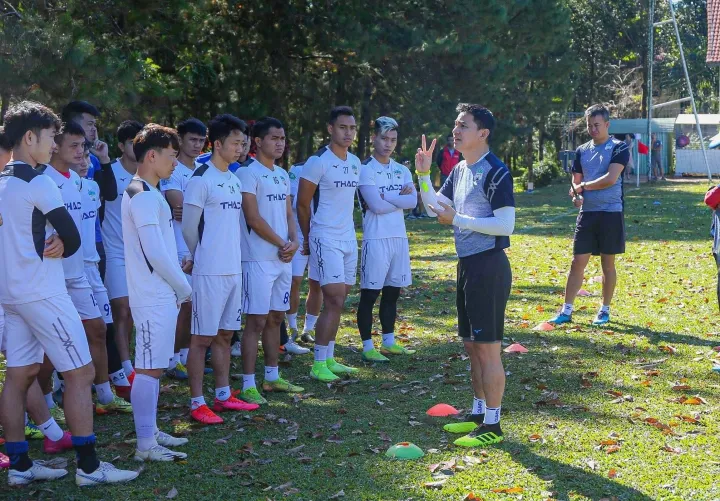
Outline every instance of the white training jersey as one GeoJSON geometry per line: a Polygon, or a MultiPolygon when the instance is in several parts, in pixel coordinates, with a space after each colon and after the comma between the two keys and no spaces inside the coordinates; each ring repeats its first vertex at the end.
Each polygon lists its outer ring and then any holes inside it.
{"type": "Polygon", "coordinates": [[[310,232],[311,237],[347,241],[356,239],[353,216],[355,193],[359,183],[360,160],[348,151],[346,160],[342,160],[334,154],[328,146],[322,148],[305,162],[302,171],[301,177],[317,185],[317,189],[311,205],[312,218],[310,232]]]}
{"type": "Polygon", "coordinates": [[[149,225],[158,225],[162,237],[161,241],[153,242],[153,250],[164,249],[168,259],[173,265],[177,265],[177,251],[170,207],[161,192],[139,177],[134,177],[122,195],[121,207],[123,236],[129,303],[131,307],[142,307],[172,304],[177,301],[176,295],[170,284],[154,271],[146,256],[139,237],[139,228],[149,225]]]}
{"type": "Polygon", "coordinates": [[[42,174],[26,163],[15,161],[8,164],[0,174],[0,304],[22,304],[49,298],[67,292],[61,258],[44,258],[45,240],[55,231],[46,218],[46,214],[64,205],[59,188],[49,177],[42,174]]]}
{"type": "Polygon", "coordinates": [[[102,239],[105,252],[107,258],[117,258],[124,259],[124,253],[121,209],[123,194],[130,183],[134,175],[128,172],[122,165],[118,158],[112,165],[109,172],[103,172],[103,177],[112,173],[117,189],[117,198],[114,200],[105,200],[104,217],[101,226],[102,239]]]}
{"type": "MultiPolygon", "coordinates": [[[[297,200],[299,188],[299,183],[304,163],[304,162],[293,165],[288,172],[288,176],[290,180],[290,194],[293,198],[292,206],[294,219],[296,227],[298,241],[301,249],[302,249],[304,240],[297,215],[297,200]]],[[[312,221],[312,210],[310,220],[312,221]]]]}
{"type": "MultiPolygon", "coordinates": [[[[253,160],[247,166],[243,166],[234,173],[240,179],[243,193],[248,193],[256,196],[259,215],[263,218],[276,234],[286,241],[288,240],[287,199],[290,193],[290,180],[286,171],[275,165],[271,171],[257,160],[253,160]]],[[[244,217],[244,213],[241,213],[242,247],[242,261],[279,261],[279,248],[261,237],[248,226],[244,217]]]]}
{"type": "MultiPolygon", "coordinates": [[[[51,178],[60,190],[62,198],[66,208],[70,214],[79,232],[81,233],[83,209],[82,211],[81,179],[77,173],[71,170],[68,171],[67,176],[60,172],[50,165],[38,167],[38,171],[46,175],[51,178]]],[[[62,260],[65,278],[67,280],[80,278],[84,276],[84,263],[82,249],[71,256],[62,260]]]]}
{"type": "MultiPolygon", "coordinates": [[[[362,163],[360,174],[359,186],[376,186],[381,195],[399,195],[404,185],[413,183],[412,176],[408,168],[401,164],[391,159],[389,164],[385,165],[379,162],[375,157],[371,156],[362,163]]],[[[393,212],[382,214],[375,213],[368,209],[363,208],[363,240],[390,238],[407,238],[403,209],[399,208],[393,212]]],[[[359,195],[362,203],[362,195],[359,195]]]]}
{"type": "MultiPolygon", "coordinates": [[[[169,179],[161,180],[161,189],[163,193],[170,190],[177,190],[184,194],[188,183],[194,172],[194,170],[179,162],[169,179]]],[[[173,226],[175,234],[176,244],[179,256],[184,256],[190,253],[182,235],[182,223],[173,219],[173,226]]]]}
{"type": "Polygon", "coordinates": [[[83,258],[85,263],[97,263],[101,260],[97,250],[96,241],[96,222],[101,204],[100,194],[98,184],[94,181],[86,178],[82,178],[80,192],[82,199],[82,218],[80,230],[82,244],[83,258]]]}
{"type": "Polygon", "coordinates": [[[229,171],[220,171],[209,161],[196,169],[187,186],[184,197],[184,204],[193,205],[203,209],[199,227],[199,242],[194,255],[193,275],[232,275],[242,273],[241,262],[241,221],[242,201],[241,184],[238,178],[229,171]]]}

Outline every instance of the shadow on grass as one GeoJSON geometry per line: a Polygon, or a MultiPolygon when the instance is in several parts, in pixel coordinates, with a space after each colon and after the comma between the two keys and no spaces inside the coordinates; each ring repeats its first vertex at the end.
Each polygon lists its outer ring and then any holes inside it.
{"type": "Polygon", "coordinates": [[[584,496],[590,499],[598,499],[606,497],[615,496],[622,500],[635,501],[655,501],[652,497],[648,496],[634,488],[623,485],[599,474],[536,454],[529,446],[521,443],[508,441],[500,445],[501,448],[511,454],[514,460],[524,465],[528,470],[542,479],[552,481],[553,498],[560,500],[566,500],[575,499],[580,496],[584,496]]]}

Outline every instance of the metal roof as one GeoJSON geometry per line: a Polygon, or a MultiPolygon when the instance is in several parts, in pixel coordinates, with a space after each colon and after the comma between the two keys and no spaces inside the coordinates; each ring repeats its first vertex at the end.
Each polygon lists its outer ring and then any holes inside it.
{"type": "MultiPolygon", "coordinates": [[[[720,114],[699,114],[698,117],[701,125],[720,125],[720,114]]],[[[675,123],[679,125],[695,125],[696,122],[693,114],[681,114],[677,116],[675,123]]]]}
{"type": "MultiPolygon", "coordinates": [[[[647,134],[647,119],[610,119],[609,133],[614,134],[622,133],[631,134],[647,134]]],[[[673,133],[676,120],[675,118],[657,118],[652,120],[652,132],[669,133],[673,133]]]]}

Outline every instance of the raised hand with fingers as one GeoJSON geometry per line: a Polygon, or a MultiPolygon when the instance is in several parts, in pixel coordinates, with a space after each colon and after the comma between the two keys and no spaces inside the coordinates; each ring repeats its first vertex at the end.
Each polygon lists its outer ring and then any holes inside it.
{"type": "Polygon", "coordinates": [[[422,138],[421,148],[418,148],[415,158],[415,166],[418,174],[424,174],[429,173],[432,165],[433,154],[437,140],[433,139],[429,149],[427,148],[426,137],[423,133],[422,138]]]}

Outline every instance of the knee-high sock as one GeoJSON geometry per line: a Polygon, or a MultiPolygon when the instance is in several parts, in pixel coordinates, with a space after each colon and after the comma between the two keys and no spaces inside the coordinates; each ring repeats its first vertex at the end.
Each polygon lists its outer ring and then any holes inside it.
{"type": "Polygon", "coordinates": [[[111,374],[115,373],[123,368],[122,364],[115,340],[115,333],[114,324],[112,323],[106,325],[106,344],[108,359],[108,373],[111,374]]]}
{"type": "Polygon", "coordinates": [[[379,311],[379,316],[383,333],[393,333],[397,314],[397,303],[400,293],[400,287],[385,286],[382,290],[382,294],[379,311]]]}
{"type": "Polygon", "coordinates": [[[371,336],[373,316],[372,317],[374,305],[380,293],[380,290],[372,289],[361,289],[360,302],[357,311],[357,323],[361,338],[364,341],[370,340],[371,336]]]}
{"type": "Polygon", "coordinates": [[[159,380],[143,374],[137,374],[133,383],[131,394],[134,420],[137,438],[137,446],[138,450],[144,451],[148,450],[157,444],[155,436],[157,408],[157,403],[159,391],[159,380]]]}

